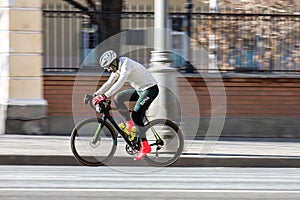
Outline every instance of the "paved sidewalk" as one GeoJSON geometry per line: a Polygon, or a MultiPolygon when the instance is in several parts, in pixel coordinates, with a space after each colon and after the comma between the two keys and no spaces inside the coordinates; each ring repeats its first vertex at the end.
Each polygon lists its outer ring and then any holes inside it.
{"type": "MultiPolygon", "coordinates": [[[[208,167],[212,166],[217,167],[300,167],[300,139],[259,139],[228,138],[217,141],[207,140],[185,140],[185,149],[182,156],[173,166],[200,167],[208,167]]],[[[76,161],[71,151],[70,144],[70,138],[66,136],[56,136],[0,135],[0,164],[5,165],[82,165],[76,161]]],[[[113,160],[108,163],[108,165],[116,166],[117,165],[141,166],[148,165],[141,161],[133,161],[133,157],[126,154],[123,143],[119,140],[117,151],[113,160]]]]}

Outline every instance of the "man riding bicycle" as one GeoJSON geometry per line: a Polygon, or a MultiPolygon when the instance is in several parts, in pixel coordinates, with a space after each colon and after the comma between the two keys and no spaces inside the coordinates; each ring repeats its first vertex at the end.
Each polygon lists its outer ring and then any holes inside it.
{"type": "Polygon", "coordinates": [[[117,55],[113,50],[106,51],[100,58],[99,61],[100,66],[109,72],[112,72],[109,78],[94,94],[93,102],[95,105],[115,94],[115,93],[121,89],[125,82],[129,82],[133,88],[131,88],[124,90],[115,95],[114,100],[119,112],[126,123],[126,128],[131,133],[136,124],[137,131],[141,143],[140,150],[134,160],[140,160],[145,157],[145,155],[151,152],[151,148],[148,143],[145,133],[143,120],[145,116],[145,113],[153,101],[158,96],[159,90],[157,84],[157,82],[148,70],[141,64],[127,57],[117,57],[117,55]],[[131,117],[130,117],[127,106],[125,104],[126,101],[136,101],[131,117]]]}

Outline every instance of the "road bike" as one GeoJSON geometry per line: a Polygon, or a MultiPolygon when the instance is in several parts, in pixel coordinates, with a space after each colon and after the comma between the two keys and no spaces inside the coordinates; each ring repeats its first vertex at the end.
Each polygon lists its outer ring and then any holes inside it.
{"type": "MultiPolygon", "coordinates": [[[[86,95],[84,101],[85,105],[89,104],[101,116],[84,119],[75,126],[71,134],[71,149],[76,159],[83,164],[89,166],[97,166],[106,165],[113,157],[116,151],[119,137],[123,138],[127,154],[133,156],[139,151],[140,143],[138,137],[129,137],[128,134],[121,129],[111,114],[110,115],[111,110],[116,110],[118,109],[111,106],[111,100],[105,100],[101,102],[95,107],[92,102],[93,96],[91,95],[86,95]]],[[[150,122],[149,117],[145,117],[145,129],[148,142],[152,149],[151,153],[147,154],[144,159],[150,165],[159,167],[163,167],[171,165],[176,162],[182,153],[184,145],[184,138],[181,129],[173,122],[167,119],[155,119],[150,122]]]]}

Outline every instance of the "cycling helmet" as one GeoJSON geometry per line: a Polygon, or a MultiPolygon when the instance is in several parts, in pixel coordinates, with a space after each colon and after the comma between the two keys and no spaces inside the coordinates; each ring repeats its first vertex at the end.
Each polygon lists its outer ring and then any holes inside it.
{"type": "Polygon", "coordinates": [[[99,61],[100,66],[104,68],[109,68],[110,65],[117,59],[117,55],[113,50],[109,50],[109,51],[104,52],[100,58],[99,61]]]}

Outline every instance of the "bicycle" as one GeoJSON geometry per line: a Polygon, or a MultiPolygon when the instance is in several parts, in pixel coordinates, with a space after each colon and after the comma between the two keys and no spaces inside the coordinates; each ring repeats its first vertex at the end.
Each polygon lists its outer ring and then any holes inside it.
{"type": "MultiPolygon", "coordinates": [[[[71,149],[76,159],[81,163],[88,166],[99,166],[104,165],[112,159],[116,151],[118,134],[124,139],[126,152],[130,155],[134,155],[139,151],[140,143],[136,136],[133,141],[118,125],[111,114],[110,115],[111,110],[116,110],[118,109],[111,106],[111,100],[106,100],[101,102],[95,107],[92,102],[93,96],[91,95],[86,95],[84,101],[85,105],[89,104],[98,113],[102,113],[102,116],[98,117],[84,119],[75,126],[71,134],[71,149]]],[[[184,138],[181,130],[175,123],[167,119],[155,119],[151,122],[148,117],[145,117],[146,122],[145,127],[147,140],[152,148],[151,153],[147,154],[144,159],[147,163],[153,166],[162,167],[168,166],[176,162],[182,153],[184,145],[184,138]]]]}

